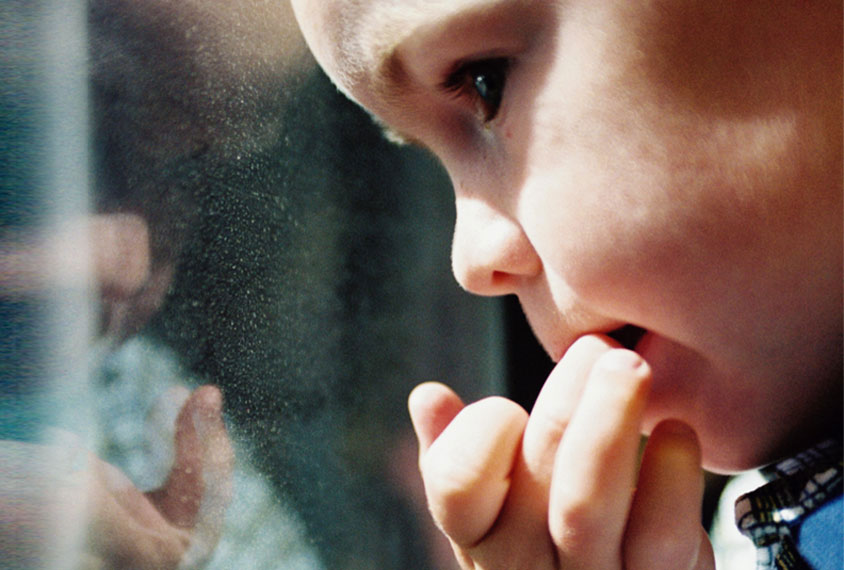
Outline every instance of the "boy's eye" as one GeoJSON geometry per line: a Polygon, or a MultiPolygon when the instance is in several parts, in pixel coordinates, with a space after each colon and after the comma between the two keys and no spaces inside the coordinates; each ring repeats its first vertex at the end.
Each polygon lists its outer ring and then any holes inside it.
{"type": "Polygon", "coordinates": [[[448,77],[443,85],[445,90],[454,94],[459,97],[466,96],[476,105],[485,123],[495,118],[501,104],[506,81],[509,62],[506,58],[496,58],[472,62],[461,65],[452,73],[448,77]]]}

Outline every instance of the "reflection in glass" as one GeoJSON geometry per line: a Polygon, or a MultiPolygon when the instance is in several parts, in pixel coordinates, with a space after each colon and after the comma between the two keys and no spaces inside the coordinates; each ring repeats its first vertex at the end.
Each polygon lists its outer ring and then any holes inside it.
{"type": "MultiPolygon", "coordinates": [[[[43,437],[27,437],[23,415],[32,416],[33,431],[62,424],[81,473],[89,474],[88,498],[75,493],[75,503],[90,510],[74,552],[43,567],[136,567],[121,545],[120,522],[99,512],[108,501],[152,508],[176,528],[189,529],[180,567],[333,569],[448,568],[437,561],[442,542],[428,524],[415,467],[415,447],[404,402],[413,385],[429,379],[445,379],[468,399],[499,389],[504,370],[499,305],[462,294],[449,274],[448,253],[453,216],[448,181],[427,155],[388,144],[369,118],[338,94],[308,57],[286,3],[155,0],[94,0],[71,5],[77,17],[53,20],[23,3],[7,3],[5,21],[51,27],[53,41],[82,48],[57,52],[74,61],[80,105],[75,110],[62,106],[62,125],[75,120],[75,143],[40,119],[52,101],[68,99],[70,91],[37,75],[3,92],[3,201],[17,214],[4,214],[3,260],[35,258],[13,254],[46,242],[60,246],[40,248],[61,261],[74,235],[83,251],[77,299],[62,291],[59,313],[67,329],[36,315],[47,305],[3,274],[3,308],[10,338],[20,339],[3,371],[6,450],[43,437]],[[82,198],[73,217],[66,212],[36,220],[17,220],[68,193],[41,181],[58,158],[75,151],[82,198]],[[74,358],[82,378],[28,397],[34,361],[54,364],[60,353],[64,380],[74,358]],[[214,392],[196,391],[207,384],[221,390],[228,437],[214,423],[214,392]],[[21,93],[46,92],[50,95],[21,112],[21,93]],[[191,482],[192,465],[203,473],[205,488],[195,496],[191,482]],[[8,161],[8,148],[27,150],[36,160],[8,161]],[[229,442],[235,450],[230,492],[226,459],[229,442]],[[178,506],[183,495],[199,509],[178,506]],[[67,388],[82,387],[71,399],[67,388]]],[[[4,58],[4,75],[21,77],[33,57],[43,64],[51,55],[35,49],[44,37],[31,34],[4,58]]],[[[22,471],[54,473],[57,459],[45,459],[48,469],[36,470],[31,455],[16,453],[22,471]]],[[[35,282],[49,281],[59,264],[39,262],[29,272],[35,282]]],[[[12,520],[1,531],[18,539],[21,527],[12,520]]],[[[3,23],[4,38],[20,33],[15,25],[3,23]]],[[[38,536],[44,551],[54,539],[38,536]]]]}

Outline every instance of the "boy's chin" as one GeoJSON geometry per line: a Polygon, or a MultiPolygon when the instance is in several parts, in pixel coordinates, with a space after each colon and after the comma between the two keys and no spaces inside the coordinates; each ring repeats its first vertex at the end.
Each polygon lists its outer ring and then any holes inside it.
{"type": "Polygon", "coordinates": [[[755,458],[741,450],[732,451],[722,447],[708,454],[704,447],[702,462],[702,466],[705,470],[716,474],[727,475],[733,475],[741,472],[759,468],[776,461],[776,458],[767,459],[761,456],[755,458]]]}
{"type": "Polygon", "coordinates": [[[643,427],[646,436],[662,421],[670,419],[686,422],[695,432],[701,445],[702,465],[706,470],[717,473],[730,474],[760,467],[781,458],[785,450],[792,447],[788,441],[792,432],[753,408],[762,402],[773,403],[764,399],[754,386],[746,385],[747,379],[739,375],[724,374],[719,368],[698,352],[655,333],[649,332],[641,338],[635,349],[649,364],[653,372],[653,382],[643,427]]]}
{"type": "MultiPolygon", "coordinates": [[[[714,434],[710,432],[711,426],[700,426],[692,421],[686,421],[694,430],[698,438],[701,449],[701,466],[704,470],[721,475],[730,475],[758,468],[776,461],[779,457],[772,447],[767,450],[760,451],[759,442],[737,438],[724,437],[720,434],[714,434]]],[[[652,421],[646,425],[645,435],[649,435],[655,426],[663,419],[667,419],[667,417],[652,421]]]]}
{"type": "Polygon", "coordinates": [[[786,431],[785,424],[780,425],[781,430],[767,426],[748,427],[743,425],[730,427],[725,420],[719,421],[717,417],[710,420],[699,425],[693,420],[688,421],[698,436],[701,447],[702,468],[710,472],[725,475],[730,475],[763,467],[795,455],[809,447],[829,438],[830,431],[817,426],[810,426],[803,424],[798,428],[786,431]]]}

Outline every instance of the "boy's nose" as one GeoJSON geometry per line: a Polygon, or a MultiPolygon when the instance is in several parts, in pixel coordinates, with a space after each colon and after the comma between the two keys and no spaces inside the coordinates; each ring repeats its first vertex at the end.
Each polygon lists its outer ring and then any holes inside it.
{"type": "Polygon", "coordinates": [[[520,282],[541,272],[542,265],[539,257],[519,223],[480,199],[460,196],[457,200],[457,216],[452,248],[452,267],[456,280],[467,291],[484,296],[495,296],[516,293],[520,282]]]}

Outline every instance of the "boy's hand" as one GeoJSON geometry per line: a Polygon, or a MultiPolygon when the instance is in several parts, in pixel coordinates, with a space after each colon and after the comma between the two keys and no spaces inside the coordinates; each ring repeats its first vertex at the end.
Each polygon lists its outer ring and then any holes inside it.
{"type": "Polygon", "coordinates": [[[650,368],[633,352],[613,348],[614,342],[605,337],[591,334],[576,341],[549,377],[530,416],[517,404],[502,398],[490,398],[465,406],[451,390],[439,384],[422,384],[410,395],[409,409],[420,444],[420,467],[432,516],[449,539],[462,567],[475,570],[576,568],[585,569],[699,570],[715,568],[711,548],[700,522],[702,483],[699,448],[695,434],[684,423],[665,421],[652,432],[639,468],[640,427],[650,384],[650,368]]]}
{"type": "Polygon", "coordinates": [[[157,569],[187,569],[200,567],[212,555],[222,529],[226,508],[231,496],[233,453],[221,415],[221,397],[218,389],[205,385],[193,392],[179,412],[175,428],[175,461],[163,488],[143,494],[116,468],[92,456],[91,512],[92,524],[89,534],[90,554],[108,568],[157,569]]]}

